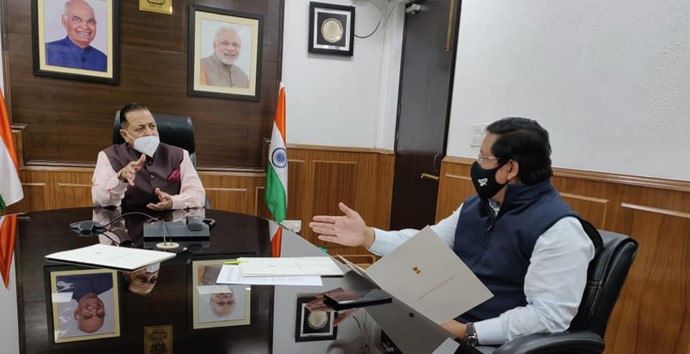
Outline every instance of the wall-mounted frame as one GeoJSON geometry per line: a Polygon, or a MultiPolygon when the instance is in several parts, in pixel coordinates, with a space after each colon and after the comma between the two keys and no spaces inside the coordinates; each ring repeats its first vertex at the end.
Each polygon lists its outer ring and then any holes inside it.
{"type": "Polygon", "coordinates": [[[48,266],[44,268],[46,280],[46,300],[50,328],[55,344],[120,336],[119,289],[117,271],[105,269],[78,269],[74,267],[56,266],[48,266]]]}
{"type": "Polygon", "coordinates": [[[245,325],[250,325],[251,309],[250,305],[251,299],[251,285],[223,284],[217,284],[216,280],[224,262],[232,259],[204,260],[195,260],[192,264],[192,287],[193,329],[245,325]]]}
{"type": "Polygon", "coordinates": [[[118,44],[119,0],[32,0],[32,34],[34,75],[116,84],[119,79],[118,44]]]}
{"type": "Polygon", "coordinates": [[[190,5],[189,21],[189,43],[188,94],[190,95],[251,100],[259,101],[262,44],[263,17],[259,15],[242,13],[200,6],[190,5]]]}
{"type": "Polygon", "coordinates": [[[347,56],[353,56],[354,40],[355,7],[315,2],[310,2],[309,12],[309,40],[308,49],[309,53],[329,54],[347,56]]]}
{"type": "Polygon", "coordinates": [[[139,0],[139,10],[143,11],[147,11],[165,14],[172,15],[173,9],[172,4],[172,0],[139,0]]]}
{"type": "Polygon", "coordinates": [[[333,325],[337,314],[335,311],[310,311],[306,306],[309,302],[315,299],[316,294],[309,296],[300,296],[297,298],[295,342],[328,340],[334,340],[337,336],[337,327],[333,325]]]}

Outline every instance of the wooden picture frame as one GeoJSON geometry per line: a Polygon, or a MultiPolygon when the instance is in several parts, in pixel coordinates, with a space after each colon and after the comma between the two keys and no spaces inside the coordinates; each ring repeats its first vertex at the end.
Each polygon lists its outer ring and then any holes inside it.
{"type": "Polygon", "coordinates": [[[295,342],[330,340],[335,340],[337,337],[337,327],[333,324],[338,315],[336,311],[311,311],[305,307],[308,303],[316,298],[316,294],[309,295],[298,296],[296,304],[296,314],[295,337],[295,342]]]}
{"type": "Polygon", "coordinates": [[[120,337],[119,286],[117,271],[108,269],[79,269],[68,266],[48,266],[44,268],[46,280],[46,301],[50,330],[53,334],[52,338],[55,344],[113,337],[120,337]]]}
{"type": "Polygon", "coordinates": [[[308,53],[327,54],[345,56],[352,56],[354,51],[354,37],[355,7],[351,6],[339,5],[315,2],[310,2],[309,11],[309,36],[308,53]]]}
{"type": "Polygon", "coordinates": [[[250,325],[251,313],[251,286],[240,284],[217,284],[216,280],[224,262],[232,260],[231,259],[197,260],[192,261],[192,289],[193,329],[246,325],[250,325]]]}
{"type": "Polygon", "coordinates": [[[74,2],[67,8],[67,0],[32,0],[32,20],[33,68],[35,75],[113,84],[117,84],[119,80],[119,24],[119,0],[86,0],[74,2]]]}
{"type": "Polygon", "coordinates": [[[260,97],[263,17],[259,15],[242,13],[207,7],[190,5],[189,10],[189,42],[188,95],[259,101],[260,97]]]}

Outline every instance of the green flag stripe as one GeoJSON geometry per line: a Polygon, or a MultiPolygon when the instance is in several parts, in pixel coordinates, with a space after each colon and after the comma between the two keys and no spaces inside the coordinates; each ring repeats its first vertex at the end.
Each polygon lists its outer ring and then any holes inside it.
{"type": "Polygon", "coordinates": [[[286,192],[273,166],[269,164],[267,171],[267,174],[265,190],[265,201],[276,222],[281,223],[286,217],[286,192]]]}

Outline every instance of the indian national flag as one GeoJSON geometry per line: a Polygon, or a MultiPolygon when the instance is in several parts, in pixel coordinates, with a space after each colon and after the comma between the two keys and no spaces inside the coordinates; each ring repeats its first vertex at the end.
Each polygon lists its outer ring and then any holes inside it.
{"type": "MultiPolygon", "coordinates": [[[[0,210],[12,204],[17,202],[23,198],[22,186],[18,177],[18,164],[9,124],[9,119],[3,98],[0,94],[0,210]]],[[[16,221],[17,223],[16,215],[11,215],[0,217],[0,272],[6,288],[9,287],[9,278],[15,241],[16,221]]]]}
{"type": "MultiPolygon", "coordinates": [[[[287,200],[288,173],[286,147],[285,88],[281,85],[277,104],[268,158],[267,174],[265,186],[265,201],[276,222],[280,223],[286,218],[287,200]]],[[[282,240],[282,228],[278,227],[271,238],[272,251],[272,255],[276,257],[280,256],[280,248],[282,240]]]]}
{"type": "Polygon", "coordinates": [[[1,210],[12,204],[17,202],[23,198],[22,186],[18,177],[18,164],[16,154],[9,124],[9,119],[5,105],[4,98],[0,96],[0,210],[1,210]]]}

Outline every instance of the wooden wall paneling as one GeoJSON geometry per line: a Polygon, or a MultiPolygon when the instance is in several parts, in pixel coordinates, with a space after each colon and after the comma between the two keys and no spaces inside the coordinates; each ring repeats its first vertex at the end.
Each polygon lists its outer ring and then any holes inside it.
{"type": "MultiPolygon", "coordinates": [[[[300,233],[305,239],[328,247],[330,253],[355,254],[368,252],[363,248],[338,247],[332,244],[319,243],[307,225],[315,214],[342,214],[336,205],[341,200],[359,212],[369,225],[387,229],[389,225],[394,154],[388,152],[369,149],[325,147],[321,146],[293,145],[287,147],[290,164],[288,218],[293,218],[292,213],[297,212],[302,222],[302,229],[300,233]],[[332,167],[328,163],[336,163],[335,167],[351,171],[340,177],[342,181],[334,181],[329,177],[324,178],[323,170],[332,167]],[[339,191],[333,192],[333,188],[339,191]],[[343,190],[338,188],[348,188],[343,190]]],[[[329,171],[327,176],[335,176],[334,171],[329,171]]]]}
{"type": "Polygon", "coordinates": [[[560,193],[563,199],[573,210],[578,211],[581,217],[592,223],[595,227],[603,229],[606,224],[607,216],[607,212],[609,205],[609,200],[605,199],[589,197],[582,195],[567,193],[560,193]]]}
{"type": "Polygon", "coordinates": [[[72,169],[72,171],[59,171],[51,172],[51,178],[54,191],[55,208],[89,207],[93,205],[92,195],[91,191],[93,170],[72,169]]]}
{"type": "Polygon", "coordinates": [[[303,227],[308,220],[304,220],[303,217],[306,213],[306,203],[309,193],[309,188],[307,184],[307,164],[305,160],[289,158],[288,161],[288,206],[286,218],[290,220],[302,220],[303,227]]]}
{"type": "Polygon", "coordinates": [[[11,206],[7,209],[7,213],[15,213],[49,209],[49,199],[50,194],[48,190],[48,185],[44,182],[23,182],[26,180],[31,180],[23,174],[19,177],[22,179],[22,185],[24,197],[21,201],[11,206]]]}
{"type": "Polygon", "coordinates": [[[24,198],[16,206],[12,206],[11,209],[19,211],[28,211],[54,209],[56,204],[54,198],[53,187],[51,183],[50,177],[47,173],[39,171],[32,171],[20,170],[19,176],[22,183],[24,198]]]}
{"type": "Polygon", "coordinates": [[[341,214],[337,204],[342,202],[355,208],[356,191],[358,187],[357,182],[357,174],[358,164],[354,161],[337,161],[315,160],[312,162],[314,178],[314,191],[312,197],[313,213],[323,215],[337,215],[341,214]]]}
{"type": "Polygon", "coordinates": [[[27,164],[35,166],[60,163],[75,164],[94,164],[98,151],[111,144],[112,121],[115,111],[128,102],[135,100],[147,105],[154,112],[191,116],[194,123],[200,167],[262,170],[262,146],[264,138],[270,137],[281,69],[282,23],[282,0],[226,1],[200,1],[187,0],[175,1],[172,15],[140,11],[136,1],[119,1],[120,84],[115,85],[33,76],[33,52],[31,36],[31,0],[1,0],[9,13],[3,15],[7,47],[8,98],[13,122],[27,125],[27,164]],[[264,19],[260,80],[257,84],[261,97],[259,102],[191,96],[187,95],[188,33],[188,7],[190,3],[237,11],[262,15],[264,19]]]}
{"type": "Polygon", "coordinates": [[[263,184],[264,175],[257,173],[233,173],[206,171],[200,171],[199,175],[206,192],[206,197],[211,204],[212,209],[222,210],[256,215],[254,213],[256,209],[256,199],[255,192],[258,184],[263,184]]]}
{"type": "Polygon", "coordinates": [[[357,154],[358,168],[356,195],[356,199],[354,205],[350,205],[366,218],[367,225],[384,229],[388,229],[390,224],[391,204],[393,189],[394,163],[394,154],[368,153],[370,154],[357,154]]]}
{"type": "Polygon", "coordinates": [[[249,203],[249,197],[250,191],[244,188],[221,188],[205,187],[206,194],[209,201],[213,200],[211,203],[213,209],[237,212],[241,213],[250,214],[251,209],[249,203]]]}
{"type": "Polygon", "coordinates": [[[255,195],[256,195],[254,215],[268,219],[273,221],[273,218],[264,200],[265,196],[265,186],[257,186],[255,190],[255,195]]]}
{"type": "Polygon", "coordinates": [[[621,216],[615,224],[620,231],[631,236],[639,242],[639,251],[611,319],[606,337],[608,353],[687,353],[690,348],[690,332],[687,327],[690,321],[690,214],[676,211],[631,204],[621,204],[621,216]]]}
{"type": "Polygon", "coordinates": [[[451,157],[447,157],[442,161],[439,185],[439,196],[437,201],[436,218],[437,222],[452,214],[466,198],[476,193],[474,189],[473,185],[469,176],[469,167],[459,163],[459,161],[451,157]]]}

